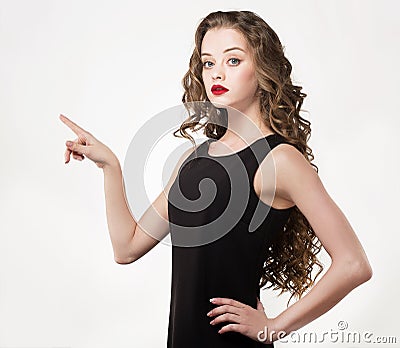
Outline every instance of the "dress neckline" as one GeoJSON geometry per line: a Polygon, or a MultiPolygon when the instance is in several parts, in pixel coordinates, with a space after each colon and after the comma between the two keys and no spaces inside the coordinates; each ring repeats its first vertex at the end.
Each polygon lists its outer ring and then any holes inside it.
{"type": "Polygon", "coordinates": [[[209,152],[209,146],[212,141],[217,141],[218,139],[211,138],[209,140],[208,138],[207,154],[209,157],[214,158],[222,158],[238,155],[243,152],[247,149],[253,146],[258,142],[261,140],[266,139],[270,138],[269,137],[275,136],[278,134],[276,133],[272,133],[268,135],[257,139],[245,147],[235,152],[223,155],[217,155],[219,156],[213,155],[212,156],[209,152]]]}

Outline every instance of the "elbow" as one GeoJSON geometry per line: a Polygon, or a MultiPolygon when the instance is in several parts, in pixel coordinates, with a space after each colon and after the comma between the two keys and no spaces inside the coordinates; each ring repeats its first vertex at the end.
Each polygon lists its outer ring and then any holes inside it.
{"type": "Polygon", "coordinates": [[[133,262],[137,260],[134,258],[123,258],[116,256],[114,256],[114,261],[118,264],[124,265],[133,263],[133,262]]]}
{"type": "Polygon", "coordinates": [[[372,268],[370,264],[368,262],[367,265],[364,266],[362,272],[362,276],[363,282],[365,282],[371,279],[373,274],[372,268]]]}
{"type": "Polygon", "coordinates": [[[349,268],[350,275],[353,280],[356,284],[356,286],[360,285],[366,282],[372,278],[373,273],[372,268],[368,260],[363,258],[364,259],[357,259],[350,262],[351,266],[349,268]]]}
{"type": "Polygon", "coordinates": [[[345,279],[351,289],[353,289],[366,282],[372,278],[373,272],[370,264],[365,256],[361,257],[355,257],[353,255],[346,257],[342,255],[341,258],[333,259],[331,266],[341,275],[342,279],[345,279]]]}

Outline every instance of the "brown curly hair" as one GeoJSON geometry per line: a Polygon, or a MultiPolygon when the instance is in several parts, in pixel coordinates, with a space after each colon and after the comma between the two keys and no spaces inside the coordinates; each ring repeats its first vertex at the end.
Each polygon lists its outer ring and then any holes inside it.
{"type": "MultiPolygon", "coordinates": [[[[188,117],[174,133],[175,136],[182,137],[189,139],[195,148],[194,139],[187,133],[186,129],[197,130],[203,128],[206,137],[220,139],[227,129],[222,125],[223,121],[213,122],[220,114],[217,108],[204,107],[205,104],[211,104],[207,96],[202,77],[201,45],[206,32],[211,29],[220,28],[236,29],[244,36],[252,50],[252,57],[254,61],[260,99],[260,110],[264,123],[298,149],[318,173],[318,167],[310,162],[315,158],[307,142],[311,134],[310,122],[304,119],[299,115],[303,100],[307,95],[301,92],[302,87],[293,85],[290,76],[292,69],[292,65],[284,55],[284,49],[276,33],[261,17],[250,11],[217,11],[209,14],[200,22],[195,34],[195,46],[189,62],[189,69],[181,80],[185,91],[181,101],[195,110],[194,114],[188,117]],[[201,124],[201,120],[208,115],[208,121],[201,124]],[[194,103],[198,101],[209,103],[194,103]],[[176,135],[179,131],[180,136],[176,135]]],[[[321,244],[308,221],[298,208],[294,206],[286,224],[281,239],[268,248],[259,287],[261,288],[269,282],[267,288],[280,289],[279,295],[288,290],[291,294],[288,305],[293,296],[300,298],[314,283],[316,279],[323,269],[322,263],[318,260],[317,255],[321,250],[321,244]],[[319,268],[313,280],[312,273],[315,265],[319,268]]]]}

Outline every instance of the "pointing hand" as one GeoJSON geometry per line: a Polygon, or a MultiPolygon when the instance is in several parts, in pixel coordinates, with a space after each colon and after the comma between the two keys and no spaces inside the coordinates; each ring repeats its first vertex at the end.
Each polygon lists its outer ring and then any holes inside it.
{"type": "Polygon", "coordinates": [[[60,115],[60,120],[70,128],[78,137],[73,141],[67,141],[66,146],[67,148],[64,155],[65,159],[65,163],[69,163],[71,154],[72,154],[73,158],[81,161],[86,157],[93,161],[99,168],[103,168],[108,165],[114,164],[118,162],[118,160],[114,153],[104,144],[98,140],[90,133],[79,126],[64,115],[60,115]]]}

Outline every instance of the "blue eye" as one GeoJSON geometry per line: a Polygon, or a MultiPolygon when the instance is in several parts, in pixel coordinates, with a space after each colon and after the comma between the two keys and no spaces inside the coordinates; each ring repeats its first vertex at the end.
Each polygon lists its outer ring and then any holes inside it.
{"type": "Polygon", "coordinates": [[[229,60],[236,60],[238,63],[238,64],[234,64],[234,65],[238,65],[239,63],[240,61],[240,60],[236,58],[232,58],[229,60]]]}

